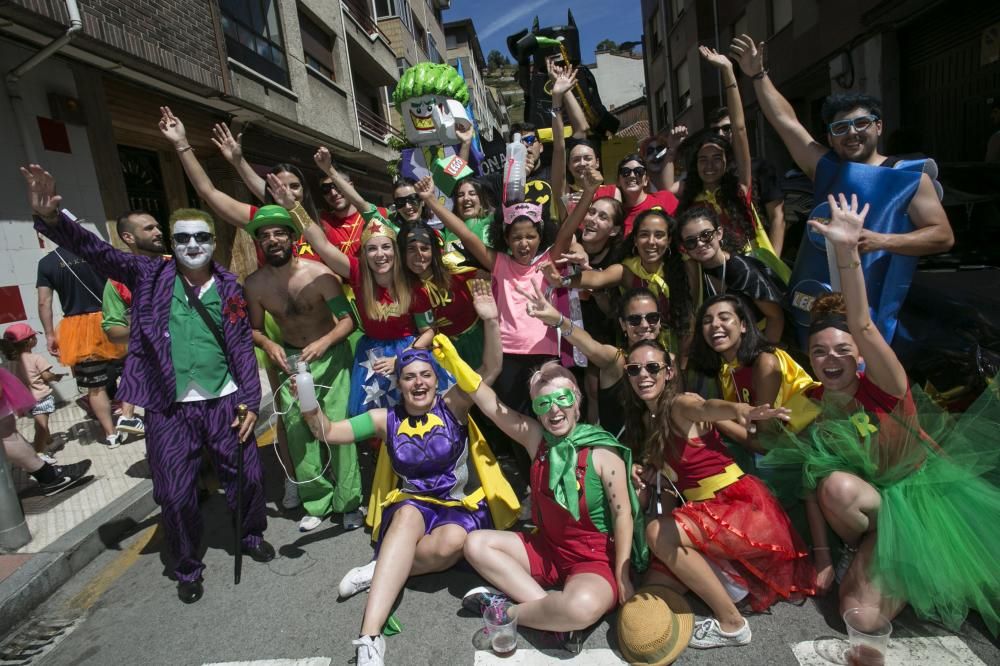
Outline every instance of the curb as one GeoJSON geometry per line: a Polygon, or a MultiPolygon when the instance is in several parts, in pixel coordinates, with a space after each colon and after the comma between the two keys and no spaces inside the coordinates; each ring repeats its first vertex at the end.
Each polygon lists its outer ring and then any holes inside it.
{"type": "MultiPolygon", "coordinates": [[[[113,500],[106,506],[36,553],[0,584],[0,640],[6,637],[8,632],[26,620],[31,612],[67,581],[105,551],[114,546],[157,508],[153,495],[152,480],[146,479],[113,500]]],[[[267,417],[273,409],[273,400],[269,397],[261,403],[261,415],[254,433],[259,436],[268,427],[267,417]]]]}

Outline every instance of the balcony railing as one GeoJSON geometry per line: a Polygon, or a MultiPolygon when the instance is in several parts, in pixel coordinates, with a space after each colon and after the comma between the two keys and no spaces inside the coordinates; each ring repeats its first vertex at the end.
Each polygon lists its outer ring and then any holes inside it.
{"type": "Polygon", "coordinates": [[[370,15],[368,5],[362,0],[343,0],[343,4],[352,18],[356,20],[373,41],[380,35],[387,43],[390,43],[388,36],[381,30],[372,16],[370,15]]]}
{"type": "Polygon", "coordinates": [[[386,141],[390,134],[402,139],[402,134],[376,112],[360,103],[356,105],[358,115],[358,119],[360,128],[380,141],[386,141]]]}

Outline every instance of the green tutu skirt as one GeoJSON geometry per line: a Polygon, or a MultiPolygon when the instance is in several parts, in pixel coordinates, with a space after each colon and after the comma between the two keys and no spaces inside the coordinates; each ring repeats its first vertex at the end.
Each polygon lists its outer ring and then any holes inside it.
{"type": "Polygon", "coordinates": [[[875,552],[869,575],[885,595],[907,601],[921,617],[937,621],[954,630],[960,626],[971,608],[979,612],[994,636],[1000,629],[1000,567],[995,563],[1000,550],[1000,531],[995,527],[1000,514],[1000,488],[996,485],[997,457],[1000,452],[1000,385],[995,380],[965,414],[953,415],[936,406],[919,388],[912,389],[912,400],[902,399],[893,412],[878,418],[860,410],[857,404],[836,404],[831,397],[821,402],[821,418],[797,435],[786,430],[761,438],[770,451],[759,464],[773,471],[771,482],[780,486],[782,495],[814,490],[821,481],[835,471],[851,473],[873,485],[881,495],[875,552]]]}

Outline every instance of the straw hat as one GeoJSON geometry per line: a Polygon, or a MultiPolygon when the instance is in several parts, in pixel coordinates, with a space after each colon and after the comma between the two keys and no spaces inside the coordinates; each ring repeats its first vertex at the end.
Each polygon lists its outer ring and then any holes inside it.
{"type": "Polygon", "coordinates": [[[619,647],[623,656],[630,664],[649,666],[663,666],[676,660],[688,645],[693,630],[694,616],[689,606],[682,596],[662,585],[649,585],[642,588],[622,606],[618,615],[617,630],[619,647]]]}

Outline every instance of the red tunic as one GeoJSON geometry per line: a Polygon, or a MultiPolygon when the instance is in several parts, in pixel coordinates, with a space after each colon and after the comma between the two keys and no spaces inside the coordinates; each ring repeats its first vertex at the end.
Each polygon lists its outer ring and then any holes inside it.
{"type": "Polygon", "coordinates": [[[470,328],[479,319],[472,303],[472,295],[469,289],[468,281],[476,277],[476,271],[470,271],[450,275],[450,291],[442,293],[432,286],[426,290],[431,307],[434,313],[435,326],[439,332],[451,337],[457,336],[470,328]]]}
{"type": "Polygon", "coordinates": [[[679,477],[675,483],[680,491],[696,487],[699,481],[722,472],[734,462],[722,440],[721,433],[713,427],[709,432],[702,436],[689,440],[671,432],[670,437],[671,446],[667,456],[667,461],[679,477]]]}
{"type": "Polygon", "coordinates": [[[678,206],[678,200],[670,191],[659,191],[654,193],[647,193],[646,198],[642,202],[631,208],[626,208],[626,216],[624,222],[624,231],[626,235],[630,234],[636,217],[641,213],[647,210],[654,209],[664,210],[668,215],[673,216],[678,206]]]}
{"type": "Polygon", "coordinates": [[[368,337],[381,340],[394,340],[417,335],[419,331],[413,315],[426,313],[431,310],[430,304],[426,291],[422,288],[412,290],[410,309],[404,313],[397,313],[398,308],[388,289],[378,285],[374,285],[376,303],[385,307],[386,312],[391,313],[386,317],[373,317],[366,310],[364,302],[360,271],[360,262],[356,256],[348,255],[350,266],[349,282],[355,294],[358,313],[361,319],[362,327],[368,337]]]}
{"type": "MultiPolygon", "coordinates": [[[[357,256],[360,252],[360,238],[365,225],[364,221],[360,213],[356,212],[352,215],[345,217],[337,217],[332,212],[323,211],[320,216],[327,238],[331,243],[347,256],[352,257],[357,256]]],[[[388,212],[379,206],[378,211],[384,218],[388,219],[388,212]]]]}

